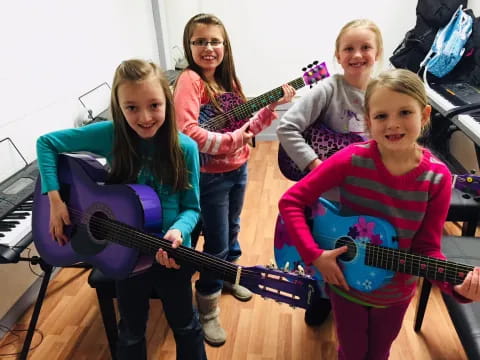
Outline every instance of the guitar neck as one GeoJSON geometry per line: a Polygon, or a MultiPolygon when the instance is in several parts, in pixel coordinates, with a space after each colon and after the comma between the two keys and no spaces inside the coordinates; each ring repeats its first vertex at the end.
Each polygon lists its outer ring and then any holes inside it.
{"type": "Polygon", "coordinates": [[[376,267],[426,278],[432,280],[445,281],[454,284],[458,284],[462,283],[468,273],[473,270],[473,266],[437,259],[430,257],[412,254],[407,252],[371,244],[367,244],[366,249],[365,264],[376,267]]]}
{"type": "MultiPolygon", "coordinates": [[[[254,113],[264,107],[278,100],[283,97],[283,90],[281,86],[276,88],[250,100],[243,104],[238,106],[231,110],[231,114],[237,119],[244,119],[250,117],[254,113]]],[[[289,82],[288,84],[292,86],[296,91],[306,85],[302,77],[296,79],[289,82]]]]}
{"type": "MultiPolygon", "coordinates": [[[[198,270],[207,270],[216,273],[220,278],[231,282],[235,282],[240,266],[231,263],[206,253],[197,251],[191,248],[182,245],[177,248],[172,248],[170,241],[154,235],[142,232],[135,228],[123,223],[108,218],[108,224],[105,225],[106,237],[107,240],[127,247],[139,249],[143,253],[150,255],[155,255],[158,250],[162,249],[178,261],[192,266],[198,270]]],[[[240,272],[240,282],[242,275],[240,272]]]]}
{"type": "MultiPolygon", "coordinates": [[[[284,95],[282,87],[278,87],[274,89],[237,106],[230,110],[209,119],[202,124],[202,127],[210,131],[218,131],[222,129],[230,122],[232,118],[238,120],[247,119],[254,113],[266,106],[280,99],[284,95]]],[[[297,90],[305,85],[303,78],[298,78],[287,83],[297,90]]]]}

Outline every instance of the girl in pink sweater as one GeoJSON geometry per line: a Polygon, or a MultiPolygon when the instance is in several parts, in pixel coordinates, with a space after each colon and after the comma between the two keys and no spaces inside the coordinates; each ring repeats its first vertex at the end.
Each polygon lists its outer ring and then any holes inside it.
{"type": "MultiPolygon", "coordinates": [[[[293,87],[286,85],[282,86],[283,94],[279,94],[279,99],[262,108],[250,119],[237,129],[228,122],[226,130],[210,126],[204,114],[218,109],[222,111],[228,110],[238,102],[242,104],[245,100],[241,85],[236,75],[230,41],[224,26],[218,18],[209,14],[198,14],[190,19],[184,29],[183,44],[189,66],[179,77],[175,86],[174,101],[178,128],[197,142],[200,151],[208,160],[201,166],[200,183],[200,198],[204,240],[204,251],[225,260],[235,261],[240,257],[241,253],[238,237],[240,226],[240,215],[243,203],[247,180],[247,161],[249,157],[250,149],[248,144],[254,135],[270,125],[277,116],[274,109],[277,105],[291,101],[295,93],[293,87]]],[[[248,301],[252,295],[248,289],[222,280],[207,271],[200,271],[200,278],[196,283],[196,297],[206,341],[211,345],[220,346],[226,341],[226,335],[218,319],[219,310],[218,301],[222,288],[228,288],[236,298],[243,301],[248,301]]]]}
{"type": "MultiPolygon", "coordinates": [[[[397,273],[390,283],[369,293],[361,292],[349,287],[335,259],[348,250],[346,246],[331,250],[321,249],[315,242],[305,217],[305,208],[314,204],[320,195],[329,189],[338,186],[340,190],[340,203],[343,211],[383,218],[392,224],[396,230],[400,249],[445,260],[440,250],[441,237],[451,198],[451,175],[447,167],[437,159],[426,149],[419,146],[417,140],[423,128],[428,124],[431,108],[428,104],[424,86],[418,76],[408,70],[396,69],[384,73],[369,83],[365,96],[365,118],[372,140],[352,145],[331,156],[283,195],[279,204],[280,212],[285,222],[288,232],[305,263],[315,265],[328,285],[327,290],[331,299],[339,344],[338,353],[339,359],[357,359],[382,360],[388,358],[391,345],[400,330],[405,312],[416,288],[415,278],[410,275],[397,273]]],[[[442,291],[453,294],[459,301],[480,300],[480,268],[469,273],[462,284],[454,286],[448,283],[436,282],[442,291]]]]}

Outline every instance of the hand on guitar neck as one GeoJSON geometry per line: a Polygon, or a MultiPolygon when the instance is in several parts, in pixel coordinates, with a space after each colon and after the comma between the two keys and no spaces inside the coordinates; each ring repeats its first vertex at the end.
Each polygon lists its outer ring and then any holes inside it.
{"type": "Polygon", "coordinates": [[[459,285],[454,285],[454,289],[456,292],[464,297],[473,301],[480,301],[480,286],[477,284],[480,284],[480,268],[476,267],[472,270],[474,271],[469,272],[464,281],[459,285]]]}
{"type": "MultiPolygon", "coordinates": [[[[180,265],[177,264],[174,258],[168,256],[168,252],[160,248],[159,249],[155,256],[156,261],[162,265],[168,268],[180,269],[180,265]]],[[[181,231],[177,229],[170,229],[164,234],[164,239],[171,241],[172,243],[171,247],[174,249],[178,248],[183,242],[181,231]]]]}
{"type": "MultiPolygon", "coordinates": [[[[211,132],[223,133],[237,131],[248,122],[252,114],[267,106],[269,110],[273,112],[278,105],[290,102],[295,94],[295,91],[307,85],[311,87],[319,81],[329,76],[325,62],[319,63],[315,61],[302,69],[304,71],[303,76],[293,80],[283,85],[254,98],[250,99],[246,102],[236,94],[231,92],[226,92],[217,96],[216,99],[220,106],[221,110],[210,103],[201,105],[198,122],[200,127],[211,132]]],[[[211,153],[201,153],[200,163],[202,167],[209,162],[211,158],[211,153]]],[[[256,133],[261,130],[255,129],[256,133]]]]}
{"type": "MultiPolygon", "coordinates": [[[[316,280],[300,271],[290,272],[273,268],[269,266],[256,266],[244,267],[182,245],[180,231],[172,229],[161,237],[162,211],[160,200],[154,190],[148,186],[135,184],[124,185],[107,185],[91,174],[97,174],[91,167],[100,166],[96,162],[60,153],[58,163],[58,175],[62,197],[68,209],[73,231],[69,234],[67,243],[63,246],[52,240],[49,230],[49,221],[47,216],[50,212],[50,200],[41,190],[41,177],[37,181],[34,197],[32,220],[32,228],[34,243],[39,253],[45,261],[54,266],[66,266],[81,262],[88,263],[101,270],[106,276],[116,279],[125,279],[137,270],[142,270],[150,267],[154,254],[162,265],[174,268],[180,264],[184,264],[198,270],[207,270],[216,274],[219,278],[244,286],[260,296],[297,307],[308,308],[318,289],[316,280]]],[[[102,168],[102,174],[107,173],[102,168]]]]}
{"type": "Polygon", "coordinates": [[[457,293],[473,301],[480,301],[480,268],[473,266],[411,253],[398,249],[397,233],[391,224],[384,220],[376,217],[359,215],[341,216],[338,205],[320,197],[316,205],[315,214],[311,220],[311,230],[317,245],[325,251],[313,262],[314,267],[305,264],[297,251],[294,243],[288,234],[281,216],[277,218],[274,247],[276,263],[280,267],[287,263],[302,266],[307,274],[312,274],[319,280],[346,288],[347,286],[362,292],[370,292],[381,288],[392,280],[396,272],[423,277],[433,280],[451,283],[457,293]]]}

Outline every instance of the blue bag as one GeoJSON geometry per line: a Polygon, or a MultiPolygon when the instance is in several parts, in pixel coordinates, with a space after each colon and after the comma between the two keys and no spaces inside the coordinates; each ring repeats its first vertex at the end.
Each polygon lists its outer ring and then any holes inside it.
{"type": "Polygon", "coordinates": [[[424,74],[425,79],[427,71],[440,78],[449,73],[461,59],[465,49],[465,45],[472,32],[472,28],[473,22],[472,17],[465,13],[462,9],[461,4],[450,20],[448,24],[438,30],[431,48],[425,58],[420,65],[420,68],[425,67],[424,74]]]}

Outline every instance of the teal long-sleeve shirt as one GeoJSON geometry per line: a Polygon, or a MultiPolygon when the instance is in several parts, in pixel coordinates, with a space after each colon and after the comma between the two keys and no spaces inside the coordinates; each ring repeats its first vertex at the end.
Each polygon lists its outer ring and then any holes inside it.
{"type": "MultiPolygon", "coordinates": [[[[77,128],[57,131],[40,136],[37,141],[37,159],[42,185],[42,193],[60,189],[57,173],[57,161],[59,153],[89,152],[106,158],[107,163],[111,165],[112,159],[114,128],[113,121],[104,121],[77,128]]],[[[179,142],[184,154],[189,176],[190,189],[173,192],[171,186],[161,184],[154,179],[147,169],[143,168],[137,179],[137,184],[146,184],[154,188],[160,199],[163,213],[162,226],[162,231],[166,232],[170,229],[177,229],[181,231],[183,239],[183,245],[191,246],[190,234],[197,222],[200,214],[199,191],[199,158],[197,144],[186,135],[179,133],[179,142]]]]}

